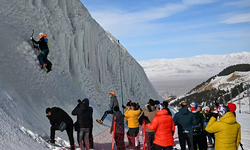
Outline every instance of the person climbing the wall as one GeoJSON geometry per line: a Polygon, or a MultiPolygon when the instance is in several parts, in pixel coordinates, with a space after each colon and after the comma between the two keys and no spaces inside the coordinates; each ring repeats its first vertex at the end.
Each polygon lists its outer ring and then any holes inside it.
{"type": "Polygon", "coordinates": [[[107,116],[109,114],[113,114],[114,110],[113,110],[115,106],[119,106],[118,100],[117,99],[115,95],[115,92],[113,91],[112,90],[109,94],[110,100],[110,104],[109,105],[110,109],[106,111],[105,112],[101,119],[99,120],[98,118],[96,121],[101,124],[102,124],[104,120],[107,116]]]}
{"type": "Polygon", "coordinates": [[[45,66],[47,69],[47,73],[49,73],[52,69],[51,70],[52,65],[50,61],[47,59],[48,53],[49,55],[49,50],[48,43],[47,34],[41,33],[39,33],[39,41],[33,40],[35,39],[31,36],[30,38],[32,42],[38,45],[39,46],[36,46],[34,45],[35,48],[39,48],[41,51],[42,52],[38,55],[38,59],[41,65],[42,65],[41,69],[43,69],[45,66]]]}

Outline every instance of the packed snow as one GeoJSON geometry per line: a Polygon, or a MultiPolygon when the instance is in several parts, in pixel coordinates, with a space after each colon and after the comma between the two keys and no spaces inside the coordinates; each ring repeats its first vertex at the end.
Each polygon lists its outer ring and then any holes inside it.
{"type": "MultiPolygon", "coordinates": [[[[39,150],[52,149],[56,150],[69,145],[67,136],[65,132],[56,132],[57,147],[52,147],[45,142],[49,137],[50,125],[45,113],[46,108],[55,106],[60,107],[70,114],[76,105],[78,99],[89,98],[90,104],[94,110],[94,119],[99,119],[104,111],[108,108],[109,99],[108,94],[111,90],[115,91],[120,105],[126,103],[128,99],[138,102],[144,107],[149,98],[163,100],[156,91],[148,79],[143,69],[140,65],[114,37],[100,26],[91,16],[88,11],[79,0],[6,0],[0,2],[0,31],[1,35],[0,42],[0,114],[1,118],[0,123],[0,147],[4,150],[39,150]],[[37,59],[38,51],[33,46],[29,39],[32,33],[31,29],[35,30],[34,38],[38,41],[38,33],[41,32],[47,33],[49,41],[50,52],[48,58],[53,64],[52,71],[48,74],[43,70],[41,70],[37,59]]],[[[94,122],[94,136],[108,128],[94,122]]],[[[110,115],[104,123],[110,126],[110,115]]],[[[249,130],[248,126],[244,127],[249,130]]],[[[77,119],[72,117],[74,121],[77,119]]]]}
{"type": "MultiPolygon", "coordinates": [[[[49,121],[46,117],[45,110],[48,107],[60,107],[70,114],[76,105],[78,99],[89,98],[90,104],[94,109],[94,119],[100,119],[104,111],[108,109],[109,97],[109,91],[115,91],[120,105],[127,103],[127,99],[137,102],[144,106],[150,98],[154,99],[163,100],[156,91],[148,79],[143,69],[139,64],[115,38],[109,33],[104,30],[91,16],[88,11],[79,0],[13,0],[9,1],[0,1],[0,30],[1,34],[0,43],[0,104],[0,114],[1,118],[0,123],[0,145],[1,149],[16,150],[50,149],[41,138],[49,138],[50,126],[49,121]],[[41,70],[36,56],[40,53],[33,46],[30,40],[33,28],[35,30],[34,39],[38,41],[38,34],[41,32],[47,33],[49,42],[50,51],[48,58],[53,64],[52,71],[47,74],[45,70],[41,70]]],[[[94,122],[94,135],[100,133],[107,128],[94,122]]],[[[67,136],[65,132],[56,132],[56,137],[68,142],[67,136]]],[[[103,122],[110,126],[111,115],[103,122]]],[[[64,142],[61,142],[62,145],[68,145],[64,142]]],[[[76,122],[76,117],[72,117],[76,122]]]]}

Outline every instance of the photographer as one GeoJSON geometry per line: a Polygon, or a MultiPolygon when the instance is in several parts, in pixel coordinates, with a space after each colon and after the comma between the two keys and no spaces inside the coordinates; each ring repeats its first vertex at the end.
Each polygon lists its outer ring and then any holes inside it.
{"type": "Polygon", "coordinates": [[[78,139],[77,139],[79,144],[81,148],[82,149],[84,150],[84,147],[86,147],[86,150],[89,150],[89,135],[91,124],[90,115],[91,117],[91,110],[89,108],[88,103],[88,99],[84,99],[81,103],[78,104],[72,112],[72,115],[77,116],[77,121],[79,128],[77,128],[77,135],[78,139]]]}
{"type": "Polygon", "coordinates": [[[128,148],[131,147],[136,148],[135,145],[135,138],[139,132],[139,123],[138,118],[141,112],[140,106],[139,105],[135,103],[131,103],[131,107],[126,111],[124,115],[125,119],[126,121],[127,119],[129,129],[127,133],[129,142],[129,145],[125,146],[128,148]]]}
{"type": "Polygon", "coordinates": [[[47,142],[51,144],[51,145],[55,145],[55,131],[58,130],[62,131],[66,130],[66,131],[68,135],[71,147],[71,150],[73,150],[75,149],[74,145],[73,130],[73,121],[72,119],[65,111],[58,107],[53,107],[51,108],[47,108],[46,111],[47,116],[46,116],[49,120],[51,125],[51,129],[50,138],[52,139],[47,142]]]}

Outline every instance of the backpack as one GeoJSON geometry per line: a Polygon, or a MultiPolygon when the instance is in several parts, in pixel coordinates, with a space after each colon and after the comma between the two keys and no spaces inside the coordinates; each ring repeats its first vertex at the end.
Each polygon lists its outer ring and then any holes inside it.
{"type": "Polygon", "coordinates": [[[62,132],[66,129],[66,123],[65,122],[61,122],[59,126],[59,130],[62,132]]]}

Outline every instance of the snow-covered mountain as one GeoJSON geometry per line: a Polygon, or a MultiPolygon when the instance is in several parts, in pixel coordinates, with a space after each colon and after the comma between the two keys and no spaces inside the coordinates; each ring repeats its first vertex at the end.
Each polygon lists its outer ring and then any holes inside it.
{"type": "Polygon", "coordinates": [[[202,55],[188,58],[168,59],[157,59],[145,61],[141,61],[139,62],[144,69],[148,77],[152,83],[159,93],[163,96],[166,94],[168,96],[172,94],[177,95],[181,95],[191,90],[195,86],[200,83],[207,80],[208,78],[217,74],[225,68],[232,65],[250,63],[250,52],[240,52],[242,53],[237,53],[226,55],[202,55]]]}
{"type": "MultiPolygon", "coordinates": [[[[148,79],[143,69],[127,51],[112,35],[104,30],[91,16],[88,11],[79,0],[0,0],[0,7],[0,83],[0,149],[19,150],[49,149],[40,142],[40,137],[49,137],[50,125],[45,113],[46,108],[55,106],[60,107],[70,114],[76,105],[78,99],[89,98],[90,104],[94,109],[94,119],[99,119],[104,111],[108,109],[109,98],[108,96],[110,91],[115,91],[120,104],[126,104],[128,98],[144,106],[150,98],[155,99],[162,100],[148,79]],[[32,33],[31,29],[35,30],[34,38],[38,41],[38,33],[41,32],[47,33],[49,42],[50,51],[48,58],[53,64],[52,71],[48,74],[43,70],[41,70],[37,57],[38,51],[34,49],[30,39],[32,33]]],[[[102,132],[105,127],[94,123],[94,134],[102,132]]],[[[55,133],[64,140],[68,140],[66,133],[55,133]]],[[[109,125],[110,116],[105,122],[109,125]]]]}
{"type": "Polygon", "coordinates": [[[250,63],[250,52],[240,52],[242,53],[237,53],[225,55],[204,55],[196,56],[188,58],[168,59],[156,59],[145,61],[141,61],[139,62],[144,69],[146,73],[150,80],[159,80],[162,79],[158,77],[167,78],[194,78],[197,76],[204,76],[209,77],[219,73],[220,71],[229,66],[237,64],[250,63]]]}

